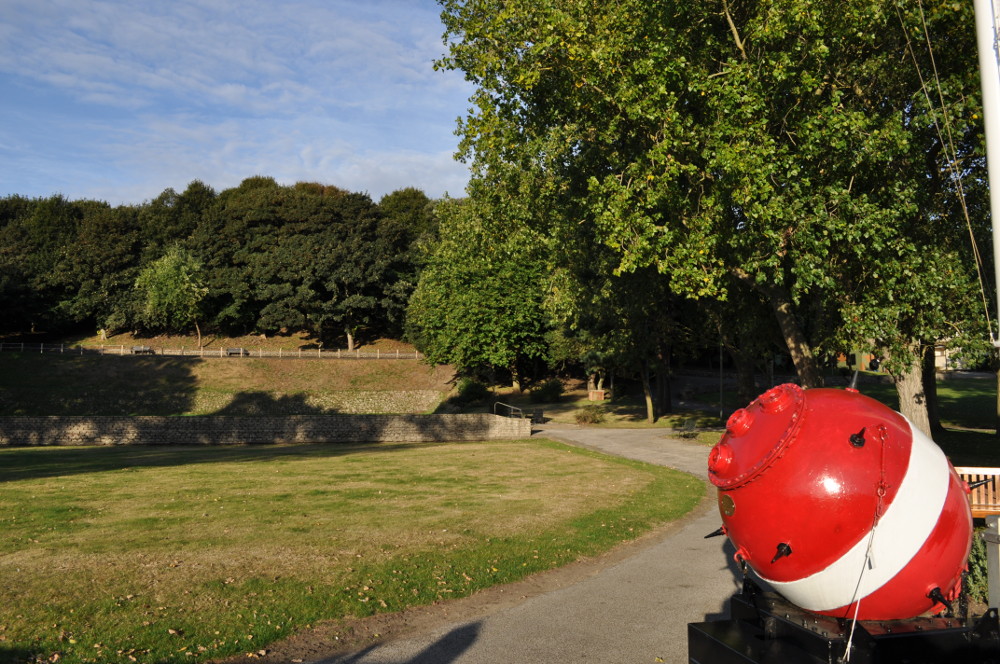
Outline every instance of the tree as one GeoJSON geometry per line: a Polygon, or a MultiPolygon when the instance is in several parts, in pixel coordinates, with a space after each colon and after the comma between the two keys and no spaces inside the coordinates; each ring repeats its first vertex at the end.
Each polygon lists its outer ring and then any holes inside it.
{"type": "Polygon", "coordinates": [[[467,201],[447,199],[438,206],[441,241],[424,270],[409,305],[407,320],[407,336],[434,364],[453,364],[462,373],[499,369],[510,373],[515,389],[522,387],[522,362],[545,356],[546,318],[542,308],[543,276],[546,264],[543,243],[529,231],[479,216],[474,205],[467,201]]]}
{"type": "Polygon", "coordinates": [[[135,288],[140,299],[139,318],[149,327],[181,332],[193,325],[198,335],[198,346],[201,347],[201,331],[198,322],[202,314],[202,304],[208,291],[205,285],[200,262],[187,250],[175,245],[169,249],[165,255],[145,268],[135,282],[135,288]]]}
{"type": "MultiPolygon", "coordinates": [[[[463,155],[472,161],[471,195],[507,217],[541,230],[562,250],[588,230],[617,254],[617,274],[652,266],[668,278],[671,291],[692,298],[726,298],[732,277],[758,292],[769,303],[803,385],[823,384],[816,356],[844,343],[858,345],[889,336],[889,329],[845,325],[862,310],[866,320],[880,319],[870,289],[905,289],[913,310],[965,301],[970,280],[959,270],[935,270],[942,283],[906,279],[913,257],[941,247],[907,233],[922,223],[934,229],[929,235],[955,237],[958,228],[921,189],[935,186],[937,137],[927,131],[929,108],[919,100],[917,68],[911,66],[907,34],[920,24],[914,10],[897,13],[893,2],[789,0],[738,3],[677,1],[652,3],[629,0],[606,5],[589,0],[518,2],[442,0],[451,51],[439,65],[463,71],[476,86],[471,114],[460,123],[463,155]],[[880,275],[876,283],[858,276],[858,268],[880,275]],[[931,290],[953,293],[943,304],[931,290]],[[808,313],[824,311],[816,321],[808,313]]],[[[927,17],[931,29],[956,53],[972,51],[971,8],[943,4],[927,17]]],[[[951,77],[945,76],[955,117],[970,128],[975,108],[974,63],[956,56],[951,77]]],[[[958,307],[939,317],[904,317],[909,339],[942,338],[953,331],[946,323],[969,322],[958,307]]],[[[901,367],[914,365],[913,345],[891,344],[901,367]]],[[[920,408],[911,397],[903,400],[904,413],[920,408]]]]}
{"type": "Polygon", "coordinates": [[[246,179],[237,187],[222,191],[204,213],[186,245],[203,265],[208,293],[204,302],[213,327],[227,332],[246,333],[255,326],[258,313],[263,305],[255,300],[248,260],[253,254],[253,248],[267,248],[270,244],[260,238],[282,222],[275,215],[274,208],[280,204],[282,190],[272,178],[256,176],[246,179]]]}
{"type": "Polygon", "coordinates": [[[166,189],[157,197],[140,207],[140,219],[145,263],[161,257],[172,244],[183,241],[191,235],[202,221],[202,217],[215,200],[216,194],[214,190],[199,180],[193,180],[187,187],[184,192],[179,194],[171,188],[166,189]]]}
{"type": "Polygon", "coordinates": [[[423,191],[411,187],[395,191],[382,197],[378,204],[380,219],[378,231],[378,241],[391,260],[386,272],[381,305],[385,318],[386,331],[391,335],[402,335],[405,325],[406,307],[419,279],[424,260],[437,240],[437,219],[434,213],[436,203],[430,200],[423,191]]]}
{"type": "Polygon", "coordinates": [[[78,324],[87,322],[101,329],[112,331],[122,329],[133,320],[134,297],[132,290],[139,271],[140,239],[137,209],[128,205],[114,208],[101,206],[86,209],[78,224],[75,238],[64,246],[52,270],[52,279],[58,281],[61,297],[55,305],[58,317],[64,322],[78,324]]]}
{"type": "Polygon", "coordinates": [[[0,264],[8,324],[15,330],[55,329],[66,324],[59,314],[58,303],[69,299],[74,289],[74,279],[65,272],[62,258],[72,252],[79,225],[84,215],[108,208],[107,204],[93,201],[70,201],[59,195],[41,199],[35,199],[26,204],[23,200],[7,204],[8,219],[0,229],[0,264]]]}
{"type": "Polygon", "coordinates": [[[413,286],[410,282],[399,282],[400,274],[406,271],[400,267],[406,260],[407,245],[392,228],[386,229],[381,220],[378,209],[367,194],[347,193],[335,200],[342,223],[331,228],[332,233],[323,249],[324,262],[329,266],[323,284],[329,296],[322,305],[319,319],[323,328],[342,332],[346,337],[349,350],[353,350],[356,335],[363,330],[373,333],[399,327],[398,314],[413,286]]]}
{"type": "Polygon", "coordinates": [[[216,324],[223,329],[271,333],[284,329],[308,329],[323,342],[334,336],[346,338],[348,348],[353,350],[356,336],[363,331],[376,333],[392,328],[413,285],[404,282],[407,246],[394,229],[382,227],[378,209],[369,196],[318,183],[299,183],[287,188],[268,178],[247,178],[239,187],[221,192],[192,236],[190,246],[202,256],[209,276],[209,306],[216,324]]]}
{"type": "Polygon", "coordinates": [[[660,416],[672,410],[670,395],[671,357],[675,348],[691,341],[681,320],[691,312],[680,313],[684,304],[669,290],[669,280],[650,266],[616,274],[614,270],[616,256],[609,248],[595,241],[590,233],[583,231],[572,245],[549,257],[551,275],[546,278],[546,310],[557,333],[549,337],[558,344],[549,350],[564,352],[573,347],[565,342],[573,341],[580,352],[576,358],[589,374],[622,374],[638,379],[642,387],[648,421],[653,422],[660,416]]]}
{"type": "Polygon", "coordinates": [[[400,227],[410,243],[416,241],[422,236],[435,233],[436,219],[434,215],[434,202],[429,199],[423,191],[412,186],[394,191],[383,196],[378,203],[378,207],[383,219],[400,227]]]}

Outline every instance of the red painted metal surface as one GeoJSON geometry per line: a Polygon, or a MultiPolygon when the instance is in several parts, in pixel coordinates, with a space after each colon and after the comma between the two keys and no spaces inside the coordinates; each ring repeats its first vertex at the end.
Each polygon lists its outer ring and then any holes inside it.
{"type": "Polygon", "coordinates": [[[817,613],[865,619],[907,618],[944,607],[929,596],[936,587],[947,600],[957,595],[971,540],[971,518],[963,484],[935,444],[914,429],[902,415],[853,390],[818,389],[804,390],[792,384],[773,388],[729,418],[727,432],[709,455],[709,477],[717,489],[724,529],[742,559],[762,578],[797,604],[817,613]]]}

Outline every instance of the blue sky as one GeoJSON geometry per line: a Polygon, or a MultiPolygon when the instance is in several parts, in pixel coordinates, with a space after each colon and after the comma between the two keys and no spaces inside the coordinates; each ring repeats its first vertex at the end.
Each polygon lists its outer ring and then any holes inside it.
{"type": "Polygon", "coordinates": [[[427,0],[0,0],[0,196],[18,194],[34,197],[60,193],[71,199],[92,198],[116,204],[148,201],[169,187],[181,192],[195,178],[221,191],[252,175],[269,175],[284,185],[309,180],[369,193],[375,200],[396,189],[414,185],[435,199],[443,195],[462,196],[468,177],[468,167],[454,160],[456,118],[465,113],[472,90],[460,73],[433,70],[433,61],[445,53],[437,3],[427,0]]]}

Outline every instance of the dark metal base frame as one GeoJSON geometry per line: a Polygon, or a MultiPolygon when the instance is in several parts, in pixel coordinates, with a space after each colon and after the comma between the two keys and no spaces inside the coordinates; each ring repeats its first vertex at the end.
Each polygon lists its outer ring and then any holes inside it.
{"type": "Polygon", "coordinates": [[[855,625],[849,658],[845,657],[852,626],[850,620],[815,615],[795,606],[773,593],[760,591],[752,582],[746,582],[743,591],[730,600],[731,619],[688,624],[689,664],[875,664],[1000,664],[1000,622],[997,609],[992,608],[979,618],[923,617],[906,620],[884,621],[860,621],[855,625]]]}

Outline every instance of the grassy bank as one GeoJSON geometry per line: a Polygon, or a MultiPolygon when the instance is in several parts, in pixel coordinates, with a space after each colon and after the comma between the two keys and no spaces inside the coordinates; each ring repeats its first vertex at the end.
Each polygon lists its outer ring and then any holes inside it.
{"type": "Polygon", "coordinates": [[[23,662],[30,657],[59,662],[191,662],[257,650],[316,621],[391,611],[463,595],[599,552],[689,511],[705,492],[701,482],[668,469],[603,456],[551,442],[533,441],[436,445],[298,446],[257,448],[20,448],[0,450],[0,579],[0,662],[23,662]]]}
{"type": "Polygon", "coordinates": [[[453,371],[448,367],[432,367],[414,360],[334,360],[300,359],[42,355],[8,352],[0,353],[0,415],[184,415],[207,414],[302,414],[332,412],[431,412],[450,390],[453,371]]]}

